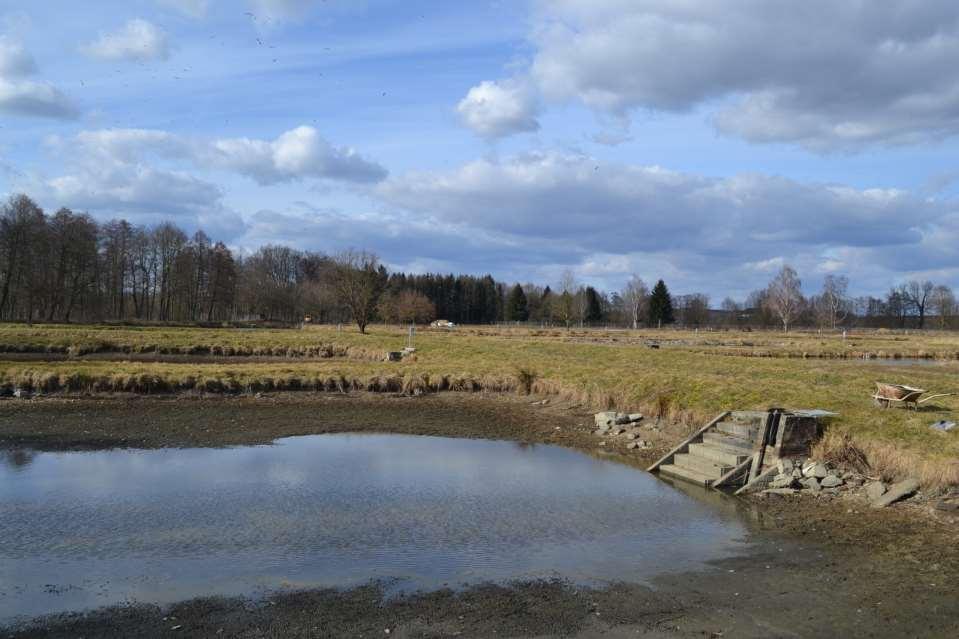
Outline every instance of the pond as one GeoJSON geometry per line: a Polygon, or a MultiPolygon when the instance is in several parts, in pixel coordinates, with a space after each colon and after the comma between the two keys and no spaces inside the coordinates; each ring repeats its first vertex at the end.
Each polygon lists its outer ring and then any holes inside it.
{"type": "Polygon", "coordinates": [[[745,552],[745,528],[734,512],[712,507],[639,470],[560,447],[510,442],[376,434],[337,434],[280,439],[272,445],[216,449],[117,450],[61,453],[7,452],[0,463],[0,619],[5,620],[126,602],[165,603],[206,595],[264,595],[271,591],[317,587],[350,587],[378,579],[395,591],[465,586],[476,582],[558,577],[589,585],[619,580],[646,582],[660,573],[698,568],[706,562],[745,552]]]}

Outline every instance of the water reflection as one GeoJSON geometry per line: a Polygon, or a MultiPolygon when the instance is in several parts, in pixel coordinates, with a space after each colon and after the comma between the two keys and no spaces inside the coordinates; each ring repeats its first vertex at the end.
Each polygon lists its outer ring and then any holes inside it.
{"type": "Polygon", "coordinates": [[[31,464],[37,454],[33,451],[25,449],[14,449],[12,450],[4,450],[0,451],[0,462],[7,465],[14,470],[23,468],[31,464]]]}
{"type": "Polygon", "coordinates": [[[0,466],[0,618],[102,605],[131,599],[162,603],[200,595],[253,593],[286,587],[349,586],[373,579],[394,580],[406,588],[423,588],[519,578],[564,577],[580,582],[616,580],[644,581],[665,570],[684,570],[742,550],[743,529],[737,512],[715,509],[642,472],[554,446],[393,435],[327,435],[279,440],[274,446],[210,449],[35,454],[31,465],[0,466]]]}

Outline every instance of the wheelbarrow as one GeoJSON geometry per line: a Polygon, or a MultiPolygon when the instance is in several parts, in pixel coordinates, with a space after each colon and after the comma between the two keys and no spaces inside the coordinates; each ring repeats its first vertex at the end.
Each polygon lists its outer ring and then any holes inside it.
{"type": "Polygon", "coordinates": [[[883,408],[888,408],[894,402],[900,402],[907,407],[911,406],[917,411],[920,404],[935,398],[953,395],[955,393],[944,393],[934,394],[921,398],[927,392],[926,390],[905,385],[880,382],[876,382],[876,392],[872,397],[877,405],[883,408]]]}

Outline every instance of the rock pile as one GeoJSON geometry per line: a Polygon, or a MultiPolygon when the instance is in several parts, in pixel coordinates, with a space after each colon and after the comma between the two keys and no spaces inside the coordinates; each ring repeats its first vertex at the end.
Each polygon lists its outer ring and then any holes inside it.
{"type": "Polygon", "coordinates": [[[763,493],[768,494],[795,494],[801,492],[816,494],[836,495],[843,491],[859,490],[874,508],[882,508],[915,494],[919,488],[919,481],[911,477],[890,485],[880,481],[867,481],[866,477],[854,471],[842,471],[824,462],[814,460],[782,459],[778,463],[778,474],[772,477],[763,493]]]}
{"type": "MultiPolygon", "coordinates": [[[[601,437],[620,437],[627,440],[626,448],[630,450],[651,448],[651,443],[642,438],[638,425],[643,419],[643,415],[636,413],[623,413],[612,411],[605,411],[594,414],[594,418],[596,427],[595,434],[601,437]]],[[[604,440],[600,445],[606,445],[604,440]]]]}
{"type": "Polygon", "coordinates": [[[849,472],[845,473],[822,462],[813,460],[781,459],[778,463],[778,474],[772,477],[765,492],[771,492],[777,494],[791,494],[801,491],[807,491],[815,493],[824,492],[828,494],[838,494],[841,488],[847,485],[861,486],[865,481],[856,473],[849,472]]]}

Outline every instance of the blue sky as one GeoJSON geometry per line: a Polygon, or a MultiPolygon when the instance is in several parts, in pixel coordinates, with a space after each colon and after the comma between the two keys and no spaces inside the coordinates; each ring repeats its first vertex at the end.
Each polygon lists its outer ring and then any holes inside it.
{"type": "Polygon", "coordinates": [[[959,11],[953,2],[896,0],[847,2],[607,0],[506,1],[465,3],[385,0],[156,0],[28,3],[0,0],[0,193],[27,192],[49,210],[63,206],[149,225],[168,218],[190,230],[200,227],[242,252],[272,241],[331,252],[351,246],[373,249],[394,269],[491,272],[502,279],[555,283],[564,269],[607,290],[619,289],[633,272],[650,281],[663,276],[674,291],[743,298],[787,262],[797,268],[808,293],[815,292],[825,274],[846,274],[854,292],[880,294],[893,285],[917,276],[959,287],[959,170],[956,139],[959,128],[959,11]]]}

